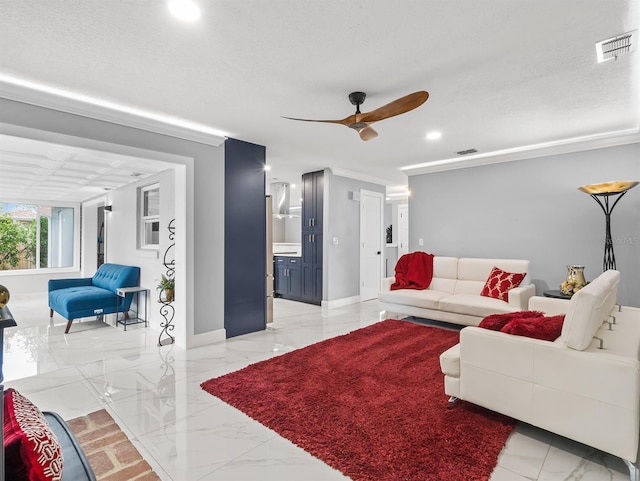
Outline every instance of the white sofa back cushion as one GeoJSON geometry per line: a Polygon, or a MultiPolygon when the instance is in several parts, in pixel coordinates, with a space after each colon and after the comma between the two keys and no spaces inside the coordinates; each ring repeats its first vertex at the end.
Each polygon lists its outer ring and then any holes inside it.
{"type": "Polygon", "coordinates": [[[458,274],[458,258],[452,257],[443,257],[435,256],[433,262],[433,275],[434,277],[451,279],[456,281],[458,274]]]}
{"type": "Polygon", "coordinates": [[[455,289],[458,270],[458,258],[452,257],[439,257],[435,256],[433,262],[433,277],[428,289],[446,292],[452,295],[455,289]]]}
{"type": "Polygon", "coordinates": [[[572,296],[569,303],[560,339],[565,343],[567,347],[577,350],[585,350],[591,343],[596,332],[603,323],[604,317],[603,311],[610,288],[610,283],[605,281],[598,282],[594,281],[584,287],[572,296]]]}
{"type": "Polygon", "coordinates": [[[480,294],[494,266],[511,273],[528,273],[529,264],[529,260],[464,258],[458,260],[458,280],[455,290],[456,294],[480,294]]]}
{"type": "Polygon", "coordinates": [[[603,281],[609,283],[609,290],[604,303],[602,315],[604,316],[602,320],[606,320],[611,312],[617,301],[617,290],[621,276],[620,272],[616,270],[611,269],[606,271],[596,278],[593,282],[599,282],[603,281]]]}

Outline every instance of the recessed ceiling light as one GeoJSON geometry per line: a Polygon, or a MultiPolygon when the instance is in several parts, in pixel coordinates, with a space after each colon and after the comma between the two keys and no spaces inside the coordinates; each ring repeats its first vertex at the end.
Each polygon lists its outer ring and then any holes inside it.
{"type": "MultiPolygon", "coordinates": [[[[269,171],[271,170],[271,166],[267,165],[265,165],[264,168],[265,171],[269,171]]],[[[274,179],[275,181],[275,178],[274,179]]]]}
{"type": "Polygon", "coordinates": [[[196,3],[191,0],[168,0],[168,7],[173,16],[183,21],[190,22],[197,20],[201,14],[200,9],[196,3]]]}
{"type": "Polygon", "coordinates": [[[429,140],[436,140],[440,139],[442,135],[441,132],[437,132],[433,131],[435,132],[430,132],[426,134],[426,139],[429,140]]]}

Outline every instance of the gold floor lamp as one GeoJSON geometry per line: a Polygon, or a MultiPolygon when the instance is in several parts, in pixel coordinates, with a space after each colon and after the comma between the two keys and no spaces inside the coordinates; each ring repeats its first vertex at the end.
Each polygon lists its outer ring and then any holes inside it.
{"type": "Polygon", "coordinates": [[[603,267],[603,271],[610,269],[616,269],[616,264],[611,233],[611,214],[614,208],[621,198],[632,188],[638,185],[639,181],[617,181],[586,185],[578,187],[579,190],[588,194],[599,204],[605,214],[606,228],[603,267]],[[610,199],[615,199],[611,205],[610,199]]]}

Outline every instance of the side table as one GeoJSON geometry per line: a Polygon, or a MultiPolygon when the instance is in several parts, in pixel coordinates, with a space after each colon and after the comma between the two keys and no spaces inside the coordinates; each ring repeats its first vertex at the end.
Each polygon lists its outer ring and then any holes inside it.
{"type": "Polygon", "coordinates": [[[544,296],[547,297],[559,299],[563,299],[567,300],[571,299],[571,296],[566,295],[561,292],[560,290],[546,290],[542,292],[544,296]]]}
{"type": "Polygon", "coordinates": [[[145,287],[137,286],[135,287],[125,287],[116,289],[116,294],[120,297],[124,297],[129,294],[136,294],[136,307],[135,316],[128,319],[124,318],[120,321],[118,314],[118,308],[116,311],[116,325],[123,324],[125,332],[128,325],[142,323],[144,323],[147,328],[148,318],[148,299],[150,290],[145,287]],[[140,318],[140,311],[141,303],[140,294],[143,294],[144,315],[140,318]]]}

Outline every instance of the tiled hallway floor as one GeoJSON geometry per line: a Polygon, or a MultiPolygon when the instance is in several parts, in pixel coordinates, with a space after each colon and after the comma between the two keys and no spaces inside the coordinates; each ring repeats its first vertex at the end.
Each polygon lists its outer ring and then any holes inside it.
{"type": "MultiPolygon", "coordinates": [[[[20,326],[5,331],[4,364],[5,387],[17,388],[42,409],[56,411],[68,420],[104,408],[109,412],[161,478],[168,481],[272,481],[320,481],[343,480],[347,478],[247,416],[203,391],[199,384],[207,379],[237,370],[250,364],[380,321],[380,308],[376,300],[329,310],[315,306],[277,299],[274,308],[276,320],[264,331],[234,338],[217,344],[185,351],[175,346],[157,347],[157,331],[139,326],[128,327],[127,331],[94,321],[74,322],[70,335],[64,335],[65,320],[56,315],[50,322],[45,296],[15,296],[9,305],[20,326]]],[[[628,481],[628,472],[621,460],[527,425],[520,425],[508,441],[491,481],[557,480],[586,481],[628,481]]]]}

